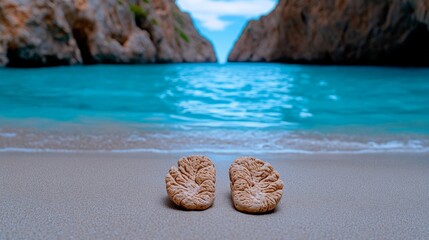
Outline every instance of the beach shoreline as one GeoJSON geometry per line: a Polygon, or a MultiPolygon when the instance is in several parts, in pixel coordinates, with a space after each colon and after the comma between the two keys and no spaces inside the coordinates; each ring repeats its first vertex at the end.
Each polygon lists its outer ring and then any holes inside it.
{"type": "Polygon", "coordinates": [[[252,215],[240,213],[233,208],[230,197],[228,173],[229,166],[236,157],[247,154],[243,151],[236,154],[206,154],[213,160],[217,171],[216,198],[213,207],[205,211],[191,212],[178,209],[169,200],[166,193],[164,178],[168,170],[185,153],[75,153],[40,153],[2,152],[0,158],[0,239],[80,239],[84,238],[111,239],[125,238],[130,239],[214,239],[225,238],[248,239],[266,238],[273,239],[327,239],[422,239],[429,238],[427,227],[429,223],[429,154],[425,153],[320,154],[257,154],[258,158],[268,161],[276,168],[285,184],[284,195],[278,207],[273,213],[264,215],[252,215]]]}
{"type": "Polygon", "coordinates": [[[230,129],[226,128],[190,130],[179,129],[155,130],[136,130],[125,124],[113,124],[99,123],[100,129],[96,130],[88,126],[78,124],[72,127],[68,124],[53,125],[55,129],[12,127],[0,127],[0,152],[62,152],[137,153],[179,153],[186,154],[190,152],[233,154],[243,152],[250,154],[344,154],[387,153],[429,153],[429,136],[422,134],[387,134],[374,134],[342,132],[302,131],[291,131],[268,129],[253,130],[245,129],[230,129]]]}

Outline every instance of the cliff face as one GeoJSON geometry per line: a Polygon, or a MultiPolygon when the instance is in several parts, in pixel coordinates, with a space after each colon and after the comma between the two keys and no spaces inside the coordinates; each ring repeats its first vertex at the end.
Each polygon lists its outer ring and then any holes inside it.
{"type": "Polygon", "coordinates": [[[212,45],[196,31],[188,14],[182,13],[175,4],[175,0],[0,0],[0,64],[15,67],[34,67],[77,64],[82,63],[88,64],[103,63],[143,63],[166,62],[212,62],[217,60],[212,45]]]}
{"type": "Polygon", "coordinates": [[[329,64],[363,64],[386,65],[429,65],[429,0],[355,0],[351,1],[343,0],[281,0],[273,12],[257,21],[249,22],[230,54],[228,61],[255,61],[329,64]]]}

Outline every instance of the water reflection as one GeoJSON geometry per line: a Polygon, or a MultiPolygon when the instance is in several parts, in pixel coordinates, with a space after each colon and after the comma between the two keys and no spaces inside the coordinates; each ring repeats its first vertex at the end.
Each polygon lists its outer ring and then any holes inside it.
{"type": "Polygon", "coordinates": [[[272,128],[276,130],[289,130],[346,131],[359,132],[363,129],[382,131],[401,131],[419,133],[429,133],[429,93],[428,69],[365,67],[330,67],[276,64],[172,64],[172,65],[68,67],[37,69],[0,69],[0,118],[21,120],[27,118],[53,119],[62,122],[85,123],[86,118],[107,121],[123,121],[146,129],[163,128],[195,129],[202,128],[272,128]]]}
{"type": "Polygon", "coordinates": [[[288,126],[296,123],[286,121],[283,117],[282,110],[294,108],[294,99],[290,94],[295,79],[287,73],[284,72],[281,65],[274,65],[270,68],[258,65],[252,66],[252,72],[247,68],[237,68],[226,65],[210,67],[183,68],[177,76],[177,78],[169,78],[167,80],[175,83],[175,87],[168,91],[169,101],[176,106],[180,114],[189,118],[198,118],[198,122],[192,123],[196,126],[202,125],[207,126],[240,127],[240,126],[253,127],[288,126]]]}

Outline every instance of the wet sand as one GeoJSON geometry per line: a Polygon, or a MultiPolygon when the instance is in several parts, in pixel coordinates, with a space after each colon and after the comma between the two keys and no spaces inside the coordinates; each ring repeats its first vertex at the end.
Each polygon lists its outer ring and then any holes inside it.
{"type": "Polygon", "coordinates": [[[206,211],[194,212],[180,210],[171,203],[166,195],[164,177],[170,167],[176,163],[181,154],[123,153],[15,153],[0,153],[0,239],[225,239],[429,239],[429,154],[308,154],[256,155],[262,159],[269,161],[278,170],[285,185],[284,195],[278,207],[274,212],[264,215],[252,215],[240,213],[233,208],[230,198],[228,172],[229,164],[240,154],[208,155],[214,161],[217,171],[217,191],[214,206],[206,211]]]}

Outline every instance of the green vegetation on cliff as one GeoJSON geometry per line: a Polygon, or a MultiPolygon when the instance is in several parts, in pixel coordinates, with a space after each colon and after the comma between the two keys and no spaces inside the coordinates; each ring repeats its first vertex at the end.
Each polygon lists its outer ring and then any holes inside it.
{"type": "Polygon", "coordinates": [[[142,7],[136,4],[130,4],[129,6],[131,11],[134,15],[136,17],[146,17],[148,14],[142,7]]]}

